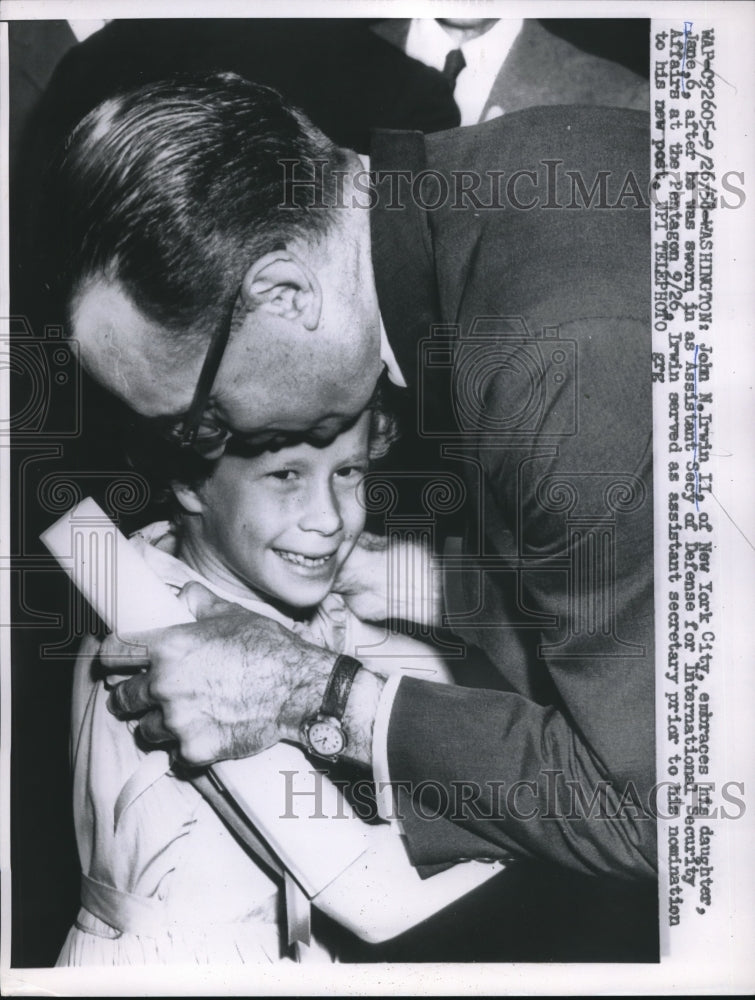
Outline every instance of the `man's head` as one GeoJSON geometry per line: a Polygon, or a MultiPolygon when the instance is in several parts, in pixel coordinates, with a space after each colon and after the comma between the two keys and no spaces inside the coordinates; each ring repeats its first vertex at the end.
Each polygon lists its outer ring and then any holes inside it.
{"type": "Polygon", "coordinates": [[[53,275],[69,306],[72,334],[79,340],[82,363],[95,378],[142,415],[178,423],[189,408],[213,332],[230,323],[230,336],[205,415],[205,423],[270,438],[287,431],[329,437],[365,407],[380,371],[380,326],[369,252],[369,225],[365,212],[310,206],[327,201],[334,172],[355,167],[353,154],[338,149],[299,113],[287,107],[275,92],[226,73],[202,79],[158,83],[108,99],[83,119],[69,138],[53,173],[47,200],[61,242],[53,275]],[[311,184],[286,189],[292,173],[281,162],[297,161],[295,176],[327,189],[318,199],[311,184]]]}

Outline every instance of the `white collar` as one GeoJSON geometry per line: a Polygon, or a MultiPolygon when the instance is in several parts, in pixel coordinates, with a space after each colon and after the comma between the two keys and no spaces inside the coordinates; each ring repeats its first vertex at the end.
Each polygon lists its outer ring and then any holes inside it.
{"type": "Polygon", "coordinates": [[[459,47],[464,54],[466,65],[457,78],[453,97],[461,112],[461,125],[475,124],[479,121],[495,80],[523,25],[523,19],[499,19],[488,31],[465,42],[461,46],[455,46],[453,40],[435,19],[415,18],[411,22],[406,42],[406,54],[442,72],[448,52],[454,48],[459,47]]]}

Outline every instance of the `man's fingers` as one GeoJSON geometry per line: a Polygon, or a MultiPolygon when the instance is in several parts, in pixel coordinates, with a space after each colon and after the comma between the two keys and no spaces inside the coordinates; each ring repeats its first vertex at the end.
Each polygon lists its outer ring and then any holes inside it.
{"type": "Polygon", "coordinates": [[[181,595],[193,616],[198,620],[240,609],[238,605],[227,601],[217,596],[200,583],[192,581],[185,585],[181,591],[181,595]]]}
{"type": "Polygon", "coordinates": [[[121,683],[112,690],[107,703],[108,710],[117,717],[122,719],[141,714],[139,722],[139,736],[145,743],[156,745],[176,742],[176,735],[165,727],[162,709],[154,707],[154,701],[149,698],[148,676],[143,674],[121,683]]]}
{"type": "Polygon", "coordinates": [[[108,708],[111,713],[119,718],[136,715],[154,706],[154,701],[150,698],[149,687],[149,678],[147,674],[140,674],[122,682],[113,689],[108,700],[108,708]]]}
{"type": "Polygon", "coordinates": [[[162,744],[168,742],[175,742],[176,737],[165,728],[161,711],[157,710],[153,710],[144,715],[139,724],[139,732],[142,739],[146,742],[152,744],[162,744]]]}
{"type": "Polygon", "coordinates": [[[123,672],[123,668],[136,668],[148,665],[150,660],[149,647],[146,634],[131,634],[124,636],[119,636],[114,633],[107,636],[102,642],[99,652],[99,660],[107,672],[123,672]]]}

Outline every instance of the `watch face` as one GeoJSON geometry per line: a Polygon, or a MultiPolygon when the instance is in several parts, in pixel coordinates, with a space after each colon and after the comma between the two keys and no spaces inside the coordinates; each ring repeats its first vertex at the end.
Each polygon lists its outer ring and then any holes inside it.
{"type": "Polygon", "coordinates": [[[345,748],[345,741],[343,732],[340,727],[333,722],[319,720],[312,723],[308,731],[308,739],[313,751],[322,756],[331,756],[339,754],[345,748]]]}

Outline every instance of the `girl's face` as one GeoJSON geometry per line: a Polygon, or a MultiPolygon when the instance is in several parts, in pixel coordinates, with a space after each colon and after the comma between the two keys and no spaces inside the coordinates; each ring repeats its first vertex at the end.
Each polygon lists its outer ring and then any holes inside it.
{"type": "Polygon", "coordinates": [[[368,468],[370,413],[365,411],[357,422],[323,448],[304,443],[248,458],[227,453],[219,459],[212,474],[195,492],[200,503],[199,518],[193,518],[186,542],[193,566],[214,582],[241,595],[249,586],[296,609],[316,606],[329,593],[338,572],[364,527],[365,513],[358,496],[359,485],[368,468]]]}

